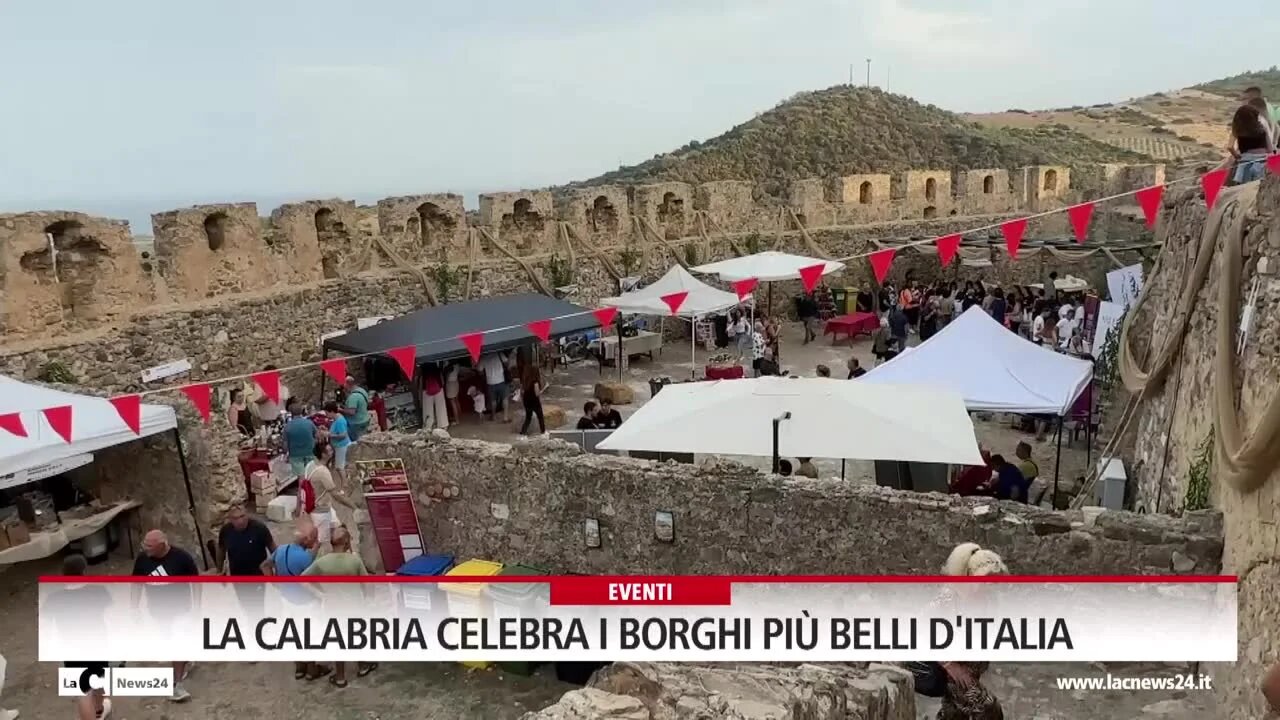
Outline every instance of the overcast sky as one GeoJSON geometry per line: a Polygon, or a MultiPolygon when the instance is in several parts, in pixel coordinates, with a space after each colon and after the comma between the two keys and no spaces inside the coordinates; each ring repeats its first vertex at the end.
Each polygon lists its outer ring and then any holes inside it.
{"type": "Polygon", "coordinates": [[[138,225],[138,213],[205,201],[297,199],[335,195],[367,200],[394,193],[518,189],[585,178],[721,132],[797,92],[847,82],[851,62],[857,82],[865,81],[865,58],[872,58],[872,81],[951,110],[977,111],[1088,104],[1130,97],[1273,65],[1280,22],[1275,0],[1239,0],[1227,7],[1202,0],[795,0],[756,1],[460,0],[221,0],[199,3],[168,0],[0,0],[0,209],[69,208],[121,214],[138,225]]]}

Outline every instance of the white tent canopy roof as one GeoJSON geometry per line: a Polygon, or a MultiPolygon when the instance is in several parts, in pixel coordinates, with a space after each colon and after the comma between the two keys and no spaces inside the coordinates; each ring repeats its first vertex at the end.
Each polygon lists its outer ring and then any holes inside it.
{"type": "Polygon", "coordinates": [[[859,382],[894,384],[917,382],[945,388],[962,395],[968,410],[1063,415],[1068,411],[1092,378],[1093,364],[1087,360],[1071,357],[1037,345],[1004,328],[979,307],[974,306],[954,320],[926,342],[872,370],[861,378],[859,382]]]}
{"type": "Polygon", "coordinates": [[[772,456],[772,420],[788,411],[792,416],[779,424],[779,453],[786,457],[894,460],[962,464],[982,464],[972,422],[958,394],[933,388],[869,385],[854,381],[814,378],[768,377],[668,385],[597,446],[601,449],[750,456],[772,456]]]}
{"type": "Polygon", "coordinates": [[[126,425],[112,404],[103,398],[73,394],[0,376],[0,415],[19,413],[28,437],[18,437],[0,429],[0,474],[5,474],[102,449],[175,428],[176,414],[173,408],[161,405],[142,404],[140,415],[140,435],[135,435],[126,425]],[[66,441],[53,430],[41,410],[47,407],[72,406],[71,442],[66,441]]]}
{"type": "Polygon", "coordinates": [[[663,277],[644,288],[615,297],[603,298],[600,304],[615,307],[624,313],[670,315],[670,309],[662,297],[682,292],[688,293],[677,314],[682,317],[697,317],[724,310],[739,304],[737,294],[717,289],[695,278],[681,266],[675,265],[663,277]]]}
{"type": "Polygon", "coordinates": [[[716,275],[723,280],[731,282],[753,278],[763,282],[800,279],[800,269],[826,263],[822,275],[834,273],[846,267],[843,263],[773,251],[766,251],[703,265],[693,268],[694,272],[716,275]]]}

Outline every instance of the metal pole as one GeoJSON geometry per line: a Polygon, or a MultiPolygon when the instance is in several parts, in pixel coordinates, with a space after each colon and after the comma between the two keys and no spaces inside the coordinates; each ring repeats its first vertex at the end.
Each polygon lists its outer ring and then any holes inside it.
{"type": "Polygon", "coordinates": [[[1092,435],[1093,398],[1093,392],[1094,380],[1091,373],[1091,378],[1086,390],[1087,394],[1086,432],[1086,462],[1085,471],[1087,475],[1092,472],[1091,463],[1092,435]]]}
{"type": "Polygon", "coordinates": [[[195,501],[190,479],[188,467],[183,448],[181,435],[175,426],[173,433],[178,452],[186,492],[189,504],[189,511],[192,517],[202,557],[206,570],[210,569],[210,560],[204,542],[199,519],[196,512],[195,501]]]}
{"type": "Polygon", "coordinates": [[[779,473],[780,469],[780,458],[779,437],[780,423],[791,418],[791,413],[788,411],[777,417],[772,420],[772,471],[775,475],[779,473]]]}
{"type": "Polygon", "coordinates": [[[623,326],[621,312],[615,318],[616,329],[618,340],[618,348],[616,362],[618,369],[618,375],[619,383],[623,383],[623,364],[626,358],[625,353],[623,333],[623,326]]]}
{"type": "Polygon", "coordinates": [[[691,380],[696,380],[696,337],[697,317],[694,315],[691,319],[691,363],[690,367],[691,375],[691,380]]]}
{"type": "Polygon", "coordinates": [[[842,458],[841,465],[841,478],[842,480],[846,479],[846,460],[842,458]]]}
{"type": "MultiPolygon", "coordinates": [[[[319,392],[321,407],[323,407],[325,400],[325,393],[327,374],[321,369],[320,376],[320,387],[319,392]]],[[[327,360],[329,348],[328,349],[327,345],[322,347],[322,361],[327,360]]]]}
{"type": "Polygon", "coordinates": [[[866,86],[870,87],[871,61],[869,57],[866,61],[866,86]]]}
{"type": "Polygon", "coordinates": [[[1057,449],[1055,463],[1055,472],[1052,505],[1053,509],[1057,510],[1057,500],[1059,487],[1061,452],[1061,442],[1063,423],[1062,417],[1060,415],[1056,435],[1056,441],[1057,449]]]}

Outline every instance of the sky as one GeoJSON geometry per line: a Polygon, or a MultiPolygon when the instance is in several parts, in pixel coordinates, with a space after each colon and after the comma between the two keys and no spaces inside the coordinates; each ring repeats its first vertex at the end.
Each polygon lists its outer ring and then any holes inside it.
{"type": "Polygon", "coordinates": [[[588,1],[404,0],[220,0],[213,4],[160,0],[0,0],[0,210],[73,209],[129,219],[135,233],[150,233],[148,213],[202,202],[257,201],[263,216],[282,201],[338,196],[369,202],[388,195],[451,191],[466,194],[539,187],[587,178],[718,134],[796,93],[846,82],[865,82],[870,57],[872,84],[958,112],[1093,105],[1275,65],[1274,42],[1240,42],[1241,18],[1253,37],[1280,37],[1275,0],[1238,0],[1228,12],[1203,0],[733,0],[588,1]]]}

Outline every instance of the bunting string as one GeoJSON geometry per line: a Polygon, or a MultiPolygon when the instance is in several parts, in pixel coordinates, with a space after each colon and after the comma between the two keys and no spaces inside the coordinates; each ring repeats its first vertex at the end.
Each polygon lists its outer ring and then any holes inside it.
{"type": "MultiPolygon", "coordinates": [[[[103,399],[115,408],[125,426],[140,435],[141,399],[148,396],[177,392],[184,394],[207,423],[210,419],[212,386],[250,379],[271,400],[279,402],[281,373],[317,368],[340,384],[345,380],[348,361],[378,356],[388,356],[395,360],[406,377],[412,378],[418,349],[445,342],[461,342],[474,362],[481,358],[485,334],[524,329],[543,342],[549,342],[554,321],[593,315],[600,327],[612,327],[618,311],[616,307],[605,307],[546,318],[523,324],[515,324],[371,352],[348,355],[274,369],[162,387],[103,399]]],[[[934,244],[943,267],[950,265],[959,254],[965,234],[999,229],[1004,238],[1006,252],[1016,261],[1029,221],[1061,213],[1067,213],[1077,243],[1084,243],[1097,204],[1133,197],[1143,211],[1147,226],[1154,228],[1166,187],[1198,181],[1203,189],[1207,206],[1212,209],[1228,178],[1229,162],[1206,173],[973,228],[966,231],[889,246],[875,239],[869,243],[876,249],[836,259],[842,263],[867,258],[877,282],[883,282],[900,250],[934,244]]],[[[58,406],[0,413],[0,430],[16,437],[29,437],[29,432],[21,417],[23,412],[39,412],[54,431],[67,442],[72,442],[72,406],[58,406]]],[[[824,262],[801,270],[801,280],[807,291],[812,291],[826,266],[824,262]]],[[[744,300],[756,290],[759,280],[752,278],[732,283],[740,300],[744,300]]],[[[1239,164],[1264,163],[1267,171],[1280,175],[1280,153],[1247,161],[1239,164]]],[[[687,297],[687,293],[676,293],[661,297],[675,317],[687,297]]]]}

